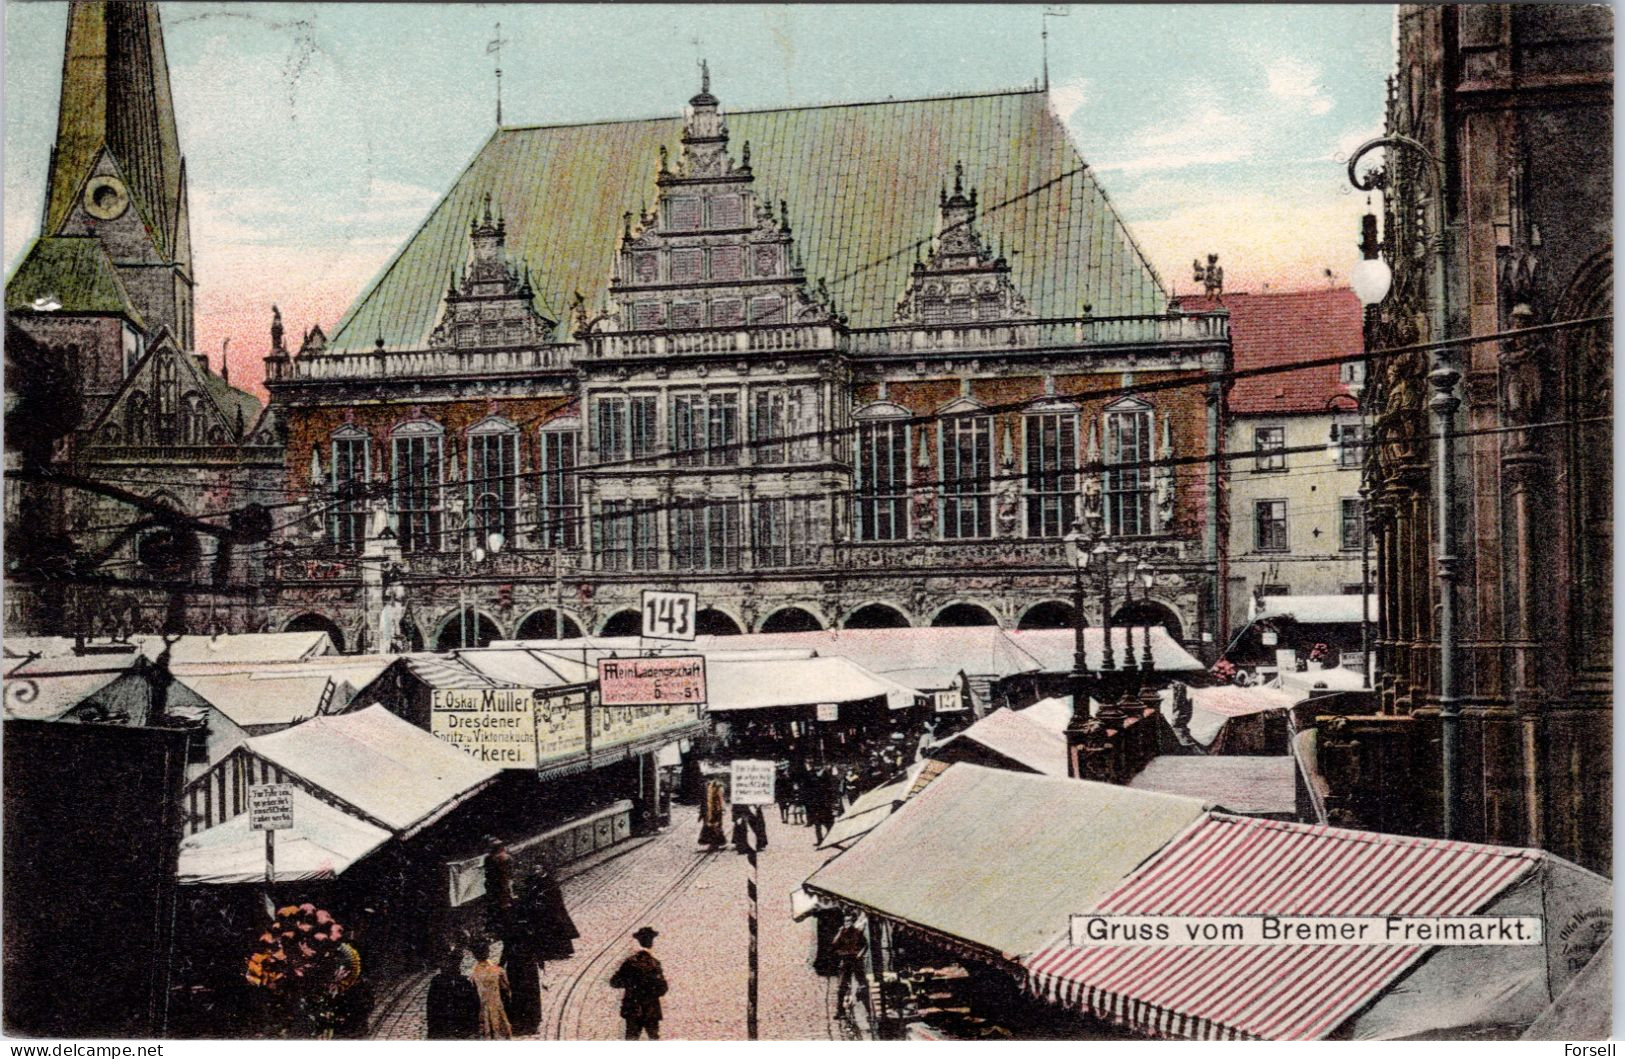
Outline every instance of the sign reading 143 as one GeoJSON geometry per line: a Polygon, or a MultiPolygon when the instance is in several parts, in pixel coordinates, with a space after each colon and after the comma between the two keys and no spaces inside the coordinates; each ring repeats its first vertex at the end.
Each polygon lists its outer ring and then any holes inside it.
{"type": "Polygon", "coordinates": [[[646,638],[693,641],[696,637],[695,621],[697,609],[697,597],[695,593],[653,590],[643,590],[642,595],[642,636],[646,638]]]}

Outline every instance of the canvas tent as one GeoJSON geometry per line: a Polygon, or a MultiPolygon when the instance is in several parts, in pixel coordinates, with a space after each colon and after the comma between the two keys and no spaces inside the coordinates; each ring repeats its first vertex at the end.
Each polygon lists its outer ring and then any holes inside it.
{"type": "Polygon", "coordinates": [[[1295,762],[1291,756],[1213,756],[1188,754],[1157,756],[1128,783],[1131,788],[1200,798],[1237,814],[1292,819],[1297,815],[1295,762]]]}
{"type": "MultiPolygon", "coordinates": [[[[1548,929],[1546,946],[1427,947],[1422,945],[1075,946],[1063,935],[1025,959],[1028,988],[1037,995],[1148,1036],[1190,1039],[1397,1039],[1531,1022],[1571,978],[1553,950],[1558,932],[1548,929]]],[[[1540,851],[1416,838],[1247,818],[1212,810],[1087,910],[1142,915],[1444,916],[1481,914],[1538,915],[1549,925],[1610,905],[1608,881],[1540,851]]]]}
{"type": "Polygon", "coordinates": [[[1061,731],[1046,726],[1025,715],[1031,711],[1016,711],[1001,707],[962,731],[935,745],[927,753],[930,758],[950,762],[963,762],[1064,777],[1069,774],[1067,742],[1061,731]]]}
{"type": "MultiPolygon", "coordinates": [[[[296,788],[293,797],[293,827],[279,832],[275,840],[275,882],[303,881],[337,876],[390,840],[390,832],[296,788]]],[[[265,880],[266,865],[264,833],[251,830],[247,813],[186,838],[181,845],[178,870],[180,883],[194,885],[256,884],[265,880]]]]}
{"type": "Polygon", "coordinates": [[[953,942],[990,958],[1011,961],[1053,939],[1057,925],[1110,891],[1141,862],[1204,813],[1202,801],[1093,783],[955,763],[858,842],[805,880],[806,890],[953,942]]]}

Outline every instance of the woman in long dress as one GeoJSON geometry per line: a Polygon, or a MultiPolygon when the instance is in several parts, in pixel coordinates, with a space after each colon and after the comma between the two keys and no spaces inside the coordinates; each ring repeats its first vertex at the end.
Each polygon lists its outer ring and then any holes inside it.
{"type": "Polygon", "coordinates": [[[506,1010],[505,1002],[510,993],[509,979],[505,970],[490,959],[491,943],[481,938],[472,948],[477,961],[469,976],[476,988],[480,1002],[480,1038],[485,1039],[511,1039],[513,1034],[506,1010]]]}

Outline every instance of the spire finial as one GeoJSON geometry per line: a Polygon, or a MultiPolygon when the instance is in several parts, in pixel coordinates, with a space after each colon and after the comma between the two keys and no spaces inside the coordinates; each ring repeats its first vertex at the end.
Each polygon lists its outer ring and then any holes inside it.
{"type": "Polygon", "coordinates": [[[710,88],[710,79],[708,65],[707,61],[702,58],[699,62],[701,73],[701,94],[709,94],[710,88]]]}
{"type": "Polygon", "coordinates": [[[742,168],[750,169],[751,163],[751,150],[750,141],[746,140],[743,145],[742,152],[742,168]]]}
{"type": "Polygon", "coordinates": [[[957,196],[963,194],[963,165],[961,161],[956,161],[955,168],[955,177],[954,194],[957,196]]]}
{"type": "Polygon", "coordinates": [[[484,217],[484,223],[487,227],[491,226],[493,222],[492,211],[492,197],[490,192],[486,191],[483,196],[484,217]]]}

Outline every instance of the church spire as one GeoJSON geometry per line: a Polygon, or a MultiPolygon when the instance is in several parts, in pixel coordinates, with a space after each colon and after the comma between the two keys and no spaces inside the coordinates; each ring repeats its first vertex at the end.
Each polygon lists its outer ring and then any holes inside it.
{"type": "Polygon", "coordinates": [[[121,274],[138,269],[141,281],[129,283],[132,300],[149,327],[168,326],[184,349],[191,349],[193,282],[185,168],[180,149],[160,17],[156,3],[74,0],[68,11],[57,132],[51,155],[41,235],[91,235],[118,241],[118,250],[111,254],[121,274]],[[154,264],[170,270],[162,282],[155,282],[154,264]]]}

